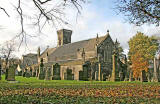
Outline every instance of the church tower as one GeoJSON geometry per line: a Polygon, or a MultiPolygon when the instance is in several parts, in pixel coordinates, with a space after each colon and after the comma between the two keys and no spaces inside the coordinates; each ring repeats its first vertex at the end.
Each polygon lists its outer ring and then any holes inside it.
{"type": "Polygon", "coordinates": [[[60,46],[63,46],[65,44],[71,43],[71,39],[72,31],[70,30],[64,29],[59,30],[57,31],[58,39],[58,44],[56,45],[60,46]]]}

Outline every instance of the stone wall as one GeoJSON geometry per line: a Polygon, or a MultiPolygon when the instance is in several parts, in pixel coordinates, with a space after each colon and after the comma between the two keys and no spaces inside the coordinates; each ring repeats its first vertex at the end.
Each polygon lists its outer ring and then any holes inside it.
{"type": "MultiPolygon", "coordinates": [[[[96,51],[88,51],[86,52],[85,50],[85,58],[87,59],[91,58],[96,57],[96,51]]],[[[81,48],[78,52],[77,50],[77,59],[82,59],[82,50],[81,48]]]]}
{"type": "Polygon", "coordinates": [[[104,79],[103,77],[104,80],[105,78],[106,77],[111,76],[112,70],[112,54],[114,46],[114,44],[110,36],[105,40],[99,45],[98,44],[97,50],[98,54],[97,52],[98,56],[98,60],[101,64],[101,71],[103,74],[104,79]]]}
{"type": "Polygon", "coordinates": [[[64,73],[66,73],[67,69],[67,68],[72,70],[72,74],[74,74],[74,80],[79,80],[79,71],[82,71],[83,70],[82,65],[72,65],[68,66],[61,66],[60,70],[62,71],[60,71],[61,73],[60,72],[61,80],[64,80],[64,73]]]}

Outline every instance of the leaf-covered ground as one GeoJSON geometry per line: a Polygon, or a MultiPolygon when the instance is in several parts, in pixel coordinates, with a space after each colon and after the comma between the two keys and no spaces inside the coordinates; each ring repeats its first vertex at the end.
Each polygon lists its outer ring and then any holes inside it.
{"type": "Polygon", "coordinates": [[[160,104],[160,84],[158,83],[152,83],[130,82],[110,82],[88,81],[48,81],[38,80],[35,78],[30,78],[16,77],[17,83],[12,83],[5,81],[4,80],[0,81],[0,104],[141,104],[160,104]]]}

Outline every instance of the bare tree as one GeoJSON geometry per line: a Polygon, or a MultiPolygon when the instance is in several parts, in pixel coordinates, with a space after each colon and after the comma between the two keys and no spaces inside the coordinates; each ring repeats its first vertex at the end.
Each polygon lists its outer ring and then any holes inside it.
{"type": "MultiPolygon", "coordinates": [[[[14,38],[19,37],[21,42],[20,43],[20,47],[22,42],[26,42],[26,36],[30,36],[32,37],[35,35],[31,35],[26,32],[27,31],[26,26],[26,22],[28,18],[33,26],[35,26],[34,31],[36,27],[36,29],[40,32],[46,24],[52,25],[52,26],[56,27],[56,24],[60,25],[61,24],[65,25],[69,24],[64,18],[65,12],[64,12],[67,7],[71,7],[76,8],[78,14],[82,8],[81,4],[86,2],[88,0],[14,0],[14,3],[12,4],[14,7],[20,18],[19,20],[20,20],[19,22],[21,26],[21,30],[20,34],[19,34],[14,38]]],[[[10,15],[8,11],[3,7],[2,8],[0,4],[0,10],[2,10],[9,18],[10,16],[10,15]]]]}
{"type": "Polygon", "coordinates": [[[128,17],[129,22],[137,25],[141,25],[145,23],[154,24],[158,26],[160,25],[160,0],[117,0],[116,5],[116,9],[121,13],[128,17]]]}
{"type": "Polygon", "coordinates": [[[5,69],[9,67],[9,60],[12,60],[14,58],[14,54],[13,54],[15,50],[15,45],[14,41],[6,41],[0,48],[0,53],[1,57],[5,59],[5,64],[4,69],[7,70],[5,69]]]}

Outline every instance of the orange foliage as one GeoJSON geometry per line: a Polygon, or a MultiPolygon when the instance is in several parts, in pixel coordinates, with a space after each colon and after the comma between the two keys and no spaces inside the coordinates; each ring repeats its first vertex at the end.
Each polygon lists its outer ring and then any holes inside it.
{"type": "Polygon", "coordinates": [[[141,54],[137,52],[137,53],[131,56],[132,65],[133,75],[134,78],[138,78],[141,74],[142,70],[145,70],[147,72],[148,71],[148,67],[149,65],[147,60],[145,60],[141,54]]]}
{"type": "Polygon", "coordinates": [[[17,95],[26,95],[33,96],[44,97],[58,95],[62,97],[67,96],[73,96],[92,97],[127,97],[131,96],[129,97],[151,98],[160,98],[160,86],[142,85],[131,84],[127,84],[127,86],[115,86],[103,88],[32,88],[24,89],[26,88],[16,89],[10,89],[0,90],[0,99],[2,96],[17,95]]]}

